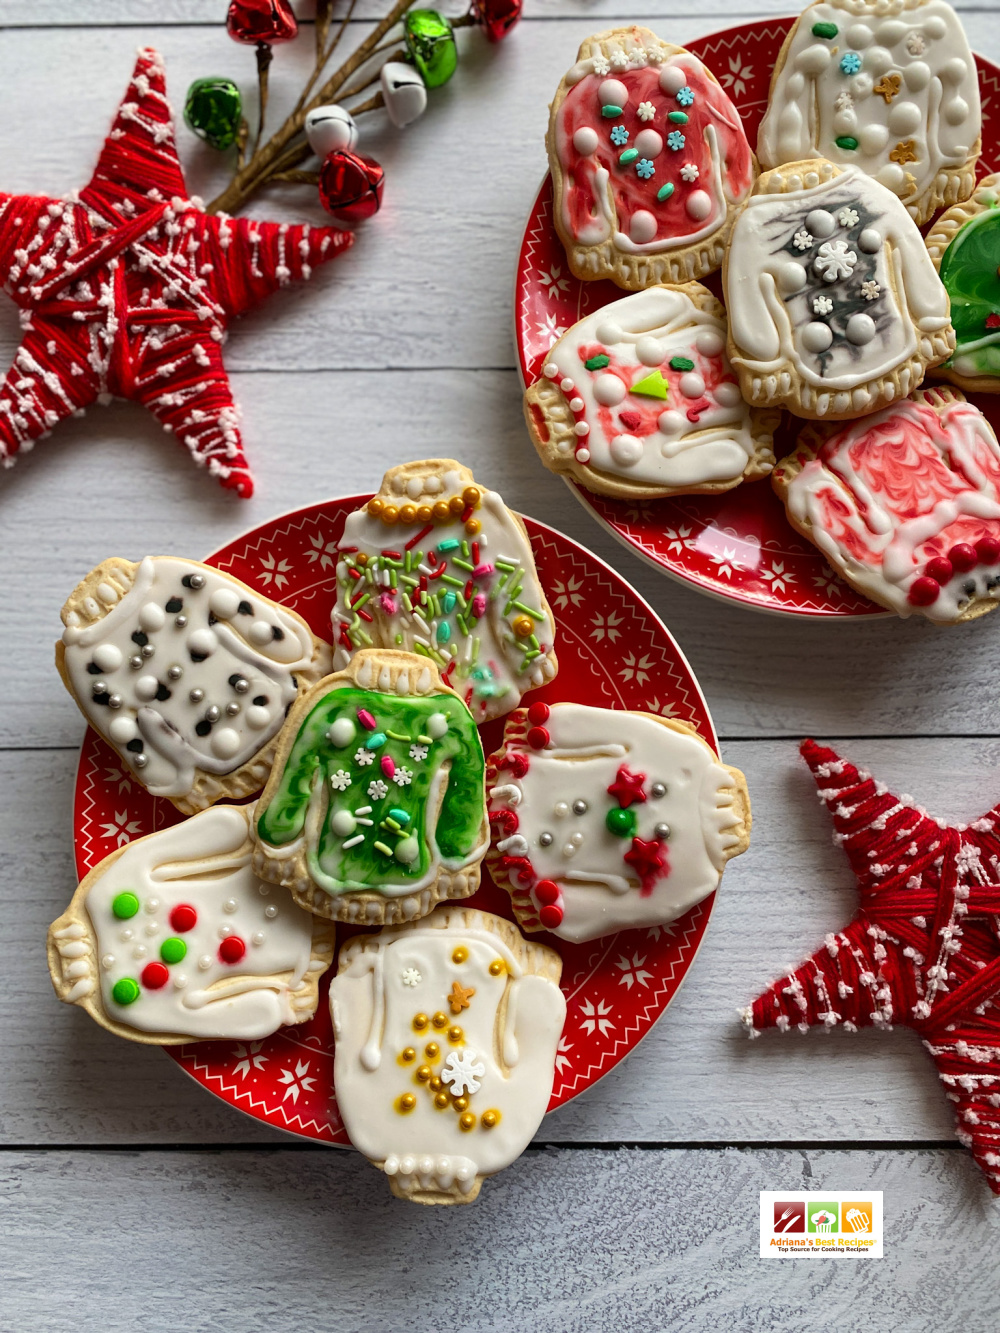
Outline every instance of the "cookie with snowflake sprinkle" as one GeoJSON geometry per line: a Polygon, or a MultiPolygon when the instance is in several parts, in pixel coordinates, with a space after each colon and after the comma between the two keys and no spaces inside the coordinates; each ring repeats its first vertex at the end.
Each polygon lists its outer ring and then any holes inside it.
{"type": "Polygon", "coordinates": [[[347,517],[338,555],[336,604],[333,613],[334,666],[341,669],[358,650],[369,647],[412,651],[439,670],[444,683],[460,694],[478,724],[517,708],[523,694],[552,680],[556,676],[555,620],[541,587],[525,526],[496,493],[476,483],[470,470],[452,459],[438,459],[403,464],[387,471],[378,492],[364,508],[347,517]]]}
{"type": "Polygon", "coordinates": [[[479,887],[481,862],[490,840],[485,809],[484,757],[476,725],[461,697],[444,682],[433,660],[415,654],[365,649],[356,654],[345,669],[321,680],[298,701],[287,719],[270,778],[256,809],[254,869],[262,878],[289,888],[298,903],[322,917],[372,925],[411,921],[428,913],[440,899],[468,897],[479,887]]]}

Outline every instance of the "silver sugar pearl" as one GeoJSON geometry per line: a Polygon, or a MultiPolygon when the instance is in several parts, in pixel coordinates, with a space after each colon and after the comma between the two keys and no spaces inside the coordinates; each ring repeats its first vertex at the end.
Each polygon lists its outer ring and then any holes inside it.
{"type": "Polygon", "coordinates": [[[129,666],[131,670],[140,670],[143,664],[143,657],[138,653],[131,656],[129,660],[129,666]]]}
{"type": "Polygon", "coordinates": [[[249,682],[244,678],[240,678],[235,682],[233,687],[236,692],[240,694],[246,693],[250,689],[249,682]]]}
{"type": "Polygon", "coordinates": [[[669,839],[671,831],[669,825],[663,822],[656,824],[653,831],[656,839],[660,841],[665,841],[669,839]]]}
{"type": "Polygon", "coordinates": [[[148,758],[143,752],[135,755],[133,762],[135,767],[138,769],[144,768],[148,762],[148,758]]]}
{"type": "Polygon", "coordinates": [[[95,695],[107,692],[108,688],[107,682],[103,680],[96,680],[92,686],[92,690],[95,695]]]}
{"type": "Polygon", "coordinates": [[[539,837],[539,845],[543,847],[547,847],[551,845],[553,841],[553,835],[549,832],[543,832],[539,837]]]}
{"type": "Polygon", "coordinates": [[[184,669],[179,665],[175,664],[168,668],[167,674],[169,679],[175,681],[181,678],[184,669]]]}
{"type": "Polygon", "coordinates": [[[580,798],[573,802],[572,809],[574,814],[579,816],[587,813],[589,807],[587,802],[584,799],[580,798]]]}
{"type": "Polygon", "coordinates": [[[192,589],[199,590],[205,585],[205,577],[199,573],[195,573],[190,576],[189,581],[189,585],[192,589]]]}
{"type": "Polygon", "coordinates": [[[188,620],[184,614],[180,614],[175,617],[174,623],[176,628],[182,629],[187,626],[188,620]]]}
{"type": "Polygon", "coordinates": [[[236,716],[240,711],[240,704],[234,701],[227,705],[226,712],[229,716],[236,716]]]}
{"type": "Polygon", "coordinates": [[[661,798],[666,795],[667,789],[666,784],[660,781],[655,781],[651,786],[651,795],[655,798],[661,798]]]}
{"type": "Polygon", "coordinates": [[[147,659],[153,656],[155,652],[154,644],[148,643],[141,647],[140,651],[142,657],[147,659]]]}
{"type": "Polygon", "coordinates": [[[198,687],[195,687],[189,691],[189,698],[192,703],[198,703],[202,701],[204,697],[204,690],[198,687]]]}
{"type": "Polygon", "coordinates": [[[109,696],[108,705],[111,709],[121,709],[123,702],[122,697],[118,694],[113,694],[109,696]]]}
{"type": "Polygon", "coordinates": [[[221,715],[220,710],[218,706],[212,705],[206,710],[205,717],[207,721],[214,723],[218,721],[221,715]]]}
{"type": "Polygon", "coordinates": [[[270,903],[265,909],[265,915],[268,919],[272,919],[278,915],[278,907],[270,903]]]}

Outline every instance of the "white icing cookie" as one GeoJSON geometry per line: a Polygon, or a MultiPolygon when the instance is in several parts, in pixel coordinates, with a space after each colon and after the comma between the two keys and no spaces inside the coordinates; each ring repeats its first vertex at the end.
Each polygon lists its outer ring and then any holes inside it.
{"type": "Polygon", "coordinates": [[[576,943],[635,927],[660,925],[673,920],[717,889],[725,863],[749,846],[751,815],[745,780],[741,772],[719,762],[710,747],[685,724],[651,714],[594,708],[575,703],[537,704],[512,716],[506,723],[503,749],[490,758],[487,777],[493,842],[489,858],[493,877],[508,888],[519,924],[526,930],[545,930],[576,943]]]}
{"type": "Polygon", "coordinates": [[[80,583],[61,610],[65,631],[56,646],[56,663],[64,682],[90,724],[117,750],[126,765],[153,795],[167,797],[184,813],[193,813],[224,797],[238,798],[258,791],[265,781],[277,734],[296,695],[329,669],[329,648],[314,636],[302,618],[213,567],[177,557],[146,557],[139,565],[117,558],[107,559],[80,583]]]}
{"type": "Polygon", "coordinates": [[[525,415],[535,447],[549,470],[569,476],[594,492],[632,500],[690,493],[718,493],[768,474],[773,466],[772,436],[780,418],[777,411],[750,407],[744,400],[726,353],[727,327],[723,307],[703,285],[691,283],[676,287],[657,285],[601,308],[577,323],[552,346],[540,379],[525,392],[525,415]]]}
{"type": "Polygon", "coordinates": [[[719,267],[734,212],[751,187],[758,168],[736,108],[713,74],[690,52],[662,41],[646,28],[635,26],[602,32],[582,42],[575,65],[562,80],[551,106],[547,145],[554,190],[553,219],[574,273],[581,279],[608,278],[627,290],[640,290],[658,281],[683,282],[704,276],[719,267]]]}
{"type": "Polygon", "coordinates": [[[975,167],[981,148],[981,116],[978,74],[961,22],[946,0],[822,0],[803,11],[782,47],[772,78],[767,111],[759,130],[758,153],[762,166],[771,168],[802,159],[822,157],[843,165],[853,165],[888,188],[901,200],[919,225],[941,207],[967,198],[974,187],[975,167]]]}
{"type": "Polygon", "coordinates": [[[251,871],[250,806],[214,806],[182,824],[142,837],[106,857],[79,885],[66,912],[48,930],[48,961],[58,998],[82,1006],[101,1026],[139,1043],[169,1045],[204,1039],[256,1040],[270,1035],[282,1025],[303,1023],[315,1014],[319,978],[333,960],[334,928],[298,908],[285,891],[261,882],[251,871]]]}
{"type": "Polygon", "coordinates": [[[794,527],[819,548],[834,568],[855,589],[903,617],[918,613],[941,625],[973,619],[995,608],[1000,600],[1000,447],[992,428],[977,407],[950,388],[922,390],[871,417],[836,427],[809,426],[801,433],[796,451],[778,464],[772,481],[794,527]]]}
{"type": "Polygon", "coordinates": [[[347,517],[339,550],[337,570],[338,597],[333,613],[334,667],[343,668],[360,647],[398,648],[421,655],[436,665],[445,683],[459,693],[479,724],[517,707],[522,694],[556,677],[555,621],[541,588],[525,526],[496,493],[476,484],[470,470],[452,459],[437,459],[400,465],[386,472],[379,491],[365,508],[347,517]]]}
{"type": "Polygon", "coordinates": [[[752,403],[782,404],[801,417],[836,419],[871,413],[916,389],[926,369],[946,359],[956,339],[949,321],[949,301],[912,218],[894,195],[854,167],[841,168],[822,160],[792,163],[762,175],[734,227],[722,275],[729,323],[729,353],[745,398],[752,403]]]}
{"type": "Polygon", "coordinates": [[[475,909],[442,906],[420,922],[352,939],[342,948],[330,995],[335,1038],[335,1081],[338,1105],[352,1144],[387,1175],[393,1194],[425,1204],[468,1203],[477,1197],[483,1178],[501,1170],[518,1157],[539,1127],[551,1094],[556,1053],[567,1006],[558,985],[562,962],[553,950],[524,940],[512,923],[475,909]]]}

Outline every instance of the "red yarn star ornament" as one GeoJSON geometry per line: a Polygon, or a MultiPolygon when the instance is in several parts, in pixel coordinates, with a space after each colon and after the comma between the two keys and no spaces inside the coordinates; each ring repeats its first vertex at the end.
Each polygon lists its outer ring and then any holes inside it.
{"type": "Polygon", "coordinates": [[[309,278],[313,268],[349,248],[354,237],[340,230],[207,215],[199,201],[189,199],[176,149],[161,57],[148,48],[140,52],[130,84],[89,185],[62,200],[41,196],[0,194],[0,277],[21,313],[22,340],[0,391],[0,461],[8,467],[62,419],[118,395],[142,403],[222,485],[248,498],[254,491],[238,428],[238,415],[221,355],[227,324],[293,279],[309,278]]]}
{"type": "Polygon", "coordinates": [[[896,1022],[919,1032],[955,1109],[957,1138],[969,1148],[995,1194],[1000,1191],[1000,804],[969,825],[947,826],[913,805],[911,796],[896,797],[864,771],[810,740],[800,747],[835,823],[835,840],[844,847],[859,884],[860,909],[845,930],[827,936],[823,946],[791,975],[773,983],[743,1014],[753,1036],[766,1027],[806,1029],[814,1025],[889,1028],[896,1022]]]}

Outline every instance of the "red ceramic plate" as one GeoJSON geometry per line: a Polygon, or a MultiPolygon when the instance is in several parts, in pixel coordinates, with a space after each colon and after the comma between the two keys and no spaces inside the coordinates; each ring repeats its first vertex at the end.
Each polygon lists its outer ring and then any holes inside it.
{"type": "MultiPolygon", "coordinates": [[[[693,496],[642,503],[614,500],[567,482],[584,506],[620,541],[657,568],[709,595],[767,612],[810,617],[867,617],[892,614],[855,592],[835,574],[820,553],[793,530],[767,480],[740,486],[722,497],[693,496]]],[[[537,380],[550,347],[574,322],[626,293],[608,281],[581,283],[569,271],[565,253],[552,222],[552,186],[547,176],[530,211],[518,260],[515,288],[515,333],[523,383],[537,380]]],[[[793,18],[744,24],[691,43],[688,48],[713,71],[738,107],[753,146],[767,101],[771,72],[793,18]]],[[[979,175],[1000,170],[1000,68],[977,56],[983,99],[983,146],[979,175]]],[[[774,445],[778,459],[791,450],[797,427],[788,415],[774,445]]],[[[997,428],[1000,424],[1000,405],[992,395],[971,395],[997,428]]],[[[706,282],[721,299],[718,274],[706,282]]]]}
{"type": "MultiPolygon", "coordinates": [[[[716,737],[704,698],[678,646],[651,608],[609,566],[562,534],[534,520],[526,519],[542,583],[557,619],[560,668],[556,682],[530,697],[664,713],[690,723],[717,750],[716,737]]],[[[708,925],[712,896],[670,926],[631,930],[578,946],[544,935],[561,954],[568,1014],[559,1050],[550,1110],[565,1103],[612,1069],[644,1036],[672,999],[694,958],[708,925]]],[[[347,1143],[333,1088],[333,1043],[327,998],[328,974],[321,984],[319,1008],[313,1021],[253,1042],[200,1042],[165,1050],[185,1071],[222,1100],[260,1120],[308,1138],[336,1144],[347,1143]]],[[[207,561],[302,614],[317,635],[330,636],[330,609],[336,594],[336,550],[346,516],[371,497],[356,496],[320,503],[274,519],[216,552],[207,561]]],[[[183,818],[168,800],[153,798],[125,772],[115,752],[91,729],[83,741],[76,785],[74,819],[77,868],[80,879],[105,856],[132,839],[176,823],[183,818]]],[[[507,893],[495,887],[484,866],[482,886],[469,903],[513,920],[507,893]]],[[[504,725],[499,720],[481,729],[486,754],[499,747],[504,725]]],[[[338,926],[339,944],[358,929],[338,926]]]]}

